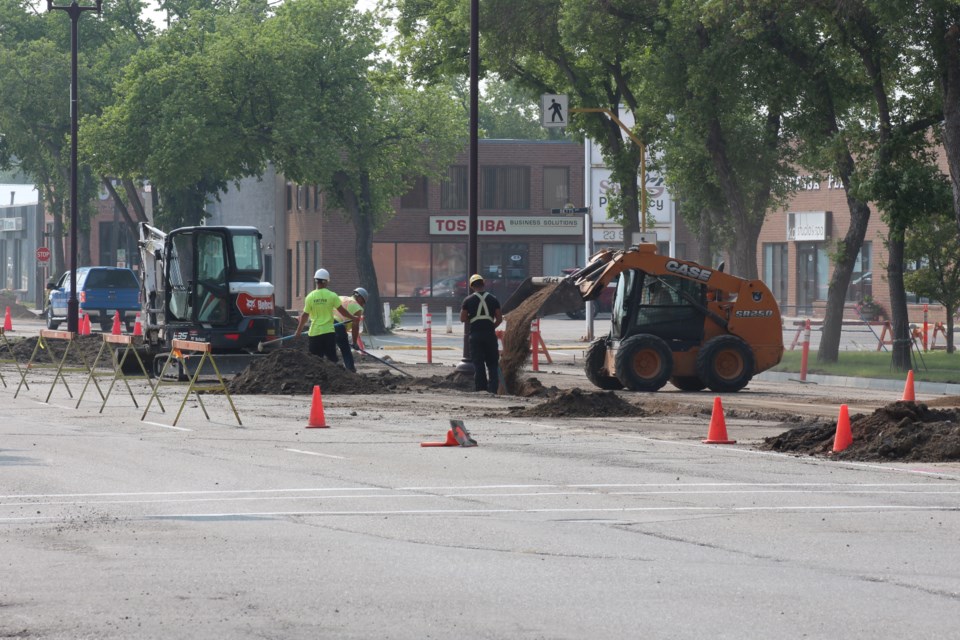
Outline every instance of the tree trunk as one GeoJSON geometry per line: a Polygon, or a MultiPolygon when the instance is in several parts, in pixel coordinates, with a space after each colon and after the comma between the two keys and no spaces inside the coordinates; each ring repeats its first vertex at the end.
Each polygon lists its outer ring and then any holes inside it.
{"type": "Polygon", "coordinates": [[[697,260],[701,265],[711,266],[712,260],[712,239],[711,234],[713,214],[708,210],[700,211],[697,254],[697,260]]]}
{"type": "Polygon", "coordinates": [[[955,352],[954,341],[954,315],[956,311],[956,306],[946,306],[945,309],[947,314],[945,323],[946,329],[945,337],[946,341],[946,349],[947,353],[951,354],[955,352]]]}
{"type": "Polygon", "coordinates": [[[373,335],[381,335],[389,333],[380,310],[382,306],[379,296],[379,287],[375,267],[372,256],[373,224],[373,217],[371,213],[371,198],[368,172],[362,172],[359,198],[353,190],[345,173],[339,171],[334,179],[341,201],[353,224],[355,232],[355,250],[359,280],[368,293],[364,313],[364,323],[368,331],[373,335]]]}
{"type": "Polygon", "coordinates": [[[893,336],[893,357],[892,366],[899,371],[909,371],[912,367],[912,342],[908,320],[905,290],[903,284],[904,249],[905,245],[903,230],[891,229],[889,233],[887,276],[891,301],[890,306],[892,332],[893,336]]]}
{"type": "Polygon", "coordinates": [[[835,263],[833,274],[829,283],[827,303],[820,344],[817,354],[817,363],[834,363],[838,361],[844,308],[846,295],[859,252],[863,244],[871,212],[868,204],[851,196],[850,181],[854,167],[854,159],[848,153],[838,166],[838,173],[843,185],[850,214],[850,224],[841,244],[846,249],[840,252],[840,259],[835,263]]]}
{"type": "MultiPolygon", "coordinates": [[[[944,110],[943,141],[951,182],[953,197],[954,213],[960,230],[960,25],[952,24],[944,30],[934,28],[933,38],[943,34],[944,54],[940,71],[944,110]]],[[[942,22],[937,22],[937,27],[944,26],[942,22]]]]}

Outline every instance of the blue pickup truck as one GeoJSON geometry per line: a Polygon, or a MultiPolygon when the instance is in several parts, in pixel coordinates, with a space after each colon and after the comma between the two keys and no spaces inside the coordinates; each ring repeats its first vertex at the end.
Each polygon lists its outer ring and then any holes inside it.
{"type": "MultiPolygon", "coordinates": [[[[131,269],[111,267],[82,267],[77,269],[77,288],[80,311],[88,315],[92,324],[97,321],[103,331],[108,332],[112,330],[114,316],[117,311],[128,331],[132,331],[136,316],[140,309],[140,284],[136,275],[131,269]]],[[[67,307],[70,296],[70,272],[66,271],[55,284],[48,284],[48,303],[45,315],[47,328],[56,330],[62,322],[67,321],[67,307]]]]}

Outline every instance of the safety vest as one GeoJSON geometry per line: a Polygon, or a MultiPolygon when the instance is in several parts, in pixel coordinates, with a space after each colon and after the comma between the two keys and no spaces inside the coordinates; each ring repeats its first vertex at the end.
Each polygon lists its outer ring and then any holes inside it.
{"type": "Polygon", "coordinates": [[[478,296],[480,302],[477,309],[477,314],[470,319],[471,323],[481,320],[489,320],[490,322],[494,322],[494,318],[490,314],[486,301],[486,299],[488,292],[476,292],[472,295],[478,296]]]}
{"type": "MultiPolygon", "coordinates": [[[[354,297],[350,296],[340,296],[341,305],[348,311],[355,316],[363,311],[363,307],[358,303],[354,297]]],[[[344,323],[344,328],[348,331],[350,331],[352,327],[352,322],[348,321],[344,322],[346,318],[335,309],[333,313],[336,321],[344,323]]]]}

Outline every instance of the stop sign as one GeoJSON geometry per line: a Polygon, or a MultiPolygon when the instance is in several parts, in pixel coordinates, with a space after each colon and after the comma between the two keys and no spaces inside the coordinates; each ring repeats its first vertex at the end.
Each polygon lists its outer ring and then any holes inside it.
{"type": "Polygon", "coordinates": [[[48,262],[51,253],[49,248],[43,246],[39,246],[36,250],[35,254],[38,261],[43,262],[48,262]]]}

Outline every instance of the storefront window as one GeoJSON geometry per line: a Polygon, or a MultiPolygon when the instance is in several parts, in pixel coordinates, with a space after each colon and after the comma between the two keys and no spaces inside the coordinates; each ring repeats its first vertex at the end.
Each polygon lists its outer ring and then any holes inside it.
{"type": "Polygon", "coordinates": [[[528,259],[529,247],[527,243],[490,243],[480,245],[478,266],[480,273],[486,281],[486,288],[504,302],[528,275],[528,259]]]}
{"type": "Polygon", "coordinates": [[[866,240],[863,244],[856,260],[848,289],[846,300],[860,303],[867,296],[873,297],[872,284],[873,275],[872,272],[872,243],[866,240]]]}
{"type": "Polygon", "coordinates": [[[563,270],[572,267],[580,267],[584,266],[584,248],[582,244],[543,244],[543,275],[563,275],[563,270]]]}
{"type": "Polygon", "coordinates": [[[372,250],[374,266],[377,274],[379,292],[380,296],[387,297],[394,297],[397,295],[396,278],[396,245],[393,243],[373,243],[372,250]]]}
{"type": "Polygon", "coordinates": [[[788,248],[786,243],[764,243],[763,248],[763,279],[780,305],[785,305],[787,300],[788,268],[788,248]]]}
{"type": "Polygon", "coordinates": [[[399,296],[415,295],[414,291],[425,283],[430,282],[430,245],[426,243],[398,243],[397,248],[397,291],[399,296]]]}
{"type": "Polygon", "coordinates": [[[817,300],[826,300],[828,296],[829,280],[829,258],[826,246],[818,242],[817,249],[817,300]]]}
{"type": "Polygon", "coordinates": [[[564,208],[569,201],[569,167],[544,167],[543,172],[543,206],[545,209],[564,208]]]}

